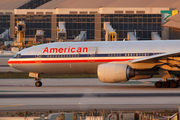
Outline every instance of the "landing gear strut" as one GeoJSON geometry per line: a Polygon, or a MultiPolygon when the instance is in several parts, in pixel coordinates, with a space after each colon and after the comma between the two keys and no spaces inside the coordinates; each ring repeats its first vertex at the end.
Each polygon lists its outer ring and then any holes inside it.
{"type": "Polygon", "coordinates": [[[36,80],[35,85],[37,87],[41,87],[42,85],[42,83],[39,78],[35,78],[35,82],[36,80]]]}

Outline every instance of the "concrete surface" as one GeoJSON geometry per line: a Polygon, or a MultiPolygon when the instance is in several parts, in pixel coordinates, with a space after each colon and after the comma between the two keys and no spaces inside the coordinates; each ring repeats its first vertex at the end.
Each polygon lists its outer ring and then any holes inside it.
{"type": "Polygon", "coordinates": [[[127,83],[118,83],[114,84],[104,83],[99,82],[97,78],[79,78],[73,79],[75,78],[67,79],[42,79],[43,85],[42,87],[35,87],[34,85],[35,81],[32,79],[0,79],[0,111],[19,110],[78,110],[101,109],[105,109],[128,110],[162,110],[164,109],[177,110],[177,108],[180,104],[180,88],[154,88],[154,82],[160,79],[159,78],[155,78],[147,80],[141,81],[130,81],[127,83]]]}

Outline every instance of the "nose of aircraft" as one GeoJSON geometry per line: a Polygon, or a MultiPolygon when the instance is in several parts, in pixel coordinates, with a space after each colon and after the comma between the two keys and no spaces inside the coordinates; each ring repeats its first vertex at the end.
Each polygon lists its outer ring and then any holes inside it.
{"type": "Polygon", "coordinates": [[[11,64],[12,59],[11,57],[8,61],[8,65],[11,67],[13,67],[12,62],[11,64]]]}

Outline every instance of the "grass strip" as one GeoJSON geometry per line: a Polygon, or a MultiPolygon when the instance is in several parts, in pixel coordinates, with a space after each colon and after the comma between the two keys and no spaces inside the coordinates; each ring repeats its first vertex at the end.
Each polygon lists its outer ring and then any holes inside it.
{"type": "MultiPolygon", "coordinates": [[[[41,74],[40,77],[43,78],[97,78],[97,75],[95,74],[75,74],[69,75],[65,74],[61,75],[51,75],[41,74]]],[[[31,78],[28,73],[20,72],[0,72],[0,78],[31,78]]]]}

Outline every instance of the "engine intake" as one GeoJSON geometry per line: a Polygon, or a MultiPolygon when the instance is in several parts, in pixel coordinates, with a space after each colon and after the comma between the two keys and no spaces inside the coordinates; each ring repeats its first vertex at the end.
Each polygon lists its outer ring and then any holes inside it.
{"type": "Polygon", "coordinates": [[[97,73],[98,71],[98,77],[101,82],[111,83],[118,82],[126,82],[131,78],[135,76],[135,71],[129,66],[125,64],[108,63],[107,63],[106,64],[102,64],[98,66],[97,73]]]}

